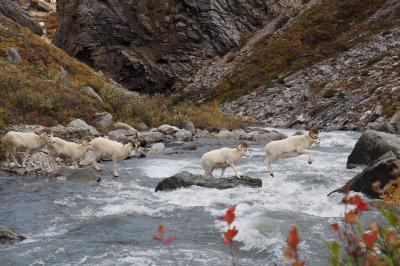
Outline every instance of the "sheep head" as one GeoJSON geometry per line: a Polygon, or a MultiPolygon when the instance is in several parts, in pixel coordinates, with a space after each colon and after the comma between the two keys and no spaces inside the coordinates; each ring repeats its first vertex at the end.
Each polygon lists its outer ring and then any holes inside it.
{"type": "Polygon", "coordinates": [[[37,132],[40,138],[46,142],[46,143],[50,143],[54,144],[55,142],[56,141],[52,138],[54,137],[52,132],[47,128],[43,128],[38,131],[37,132]]]}
{"type": "Polygon", "coordinates": [[[319,144],[320,144],[319,132],[318,131],[316,128],[311,128],[309,131],[309,136],[312,142],[312,143],[319,144]]]}
{"type": "Polygon", "coordinates": [[[242,141],[241,141],[237,143],[236,148],[239,152],[240,152],[241,156],[247,157],[249,156],[249,152],[248,145],[246,142],[242,141]]]}

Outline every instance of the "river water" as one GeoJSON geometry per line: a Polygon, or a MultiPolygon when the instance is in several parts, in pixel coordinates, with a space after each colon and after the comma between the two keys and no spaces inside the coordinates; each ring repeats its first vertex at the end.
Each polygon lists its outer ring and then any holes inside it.
{"type": "MultiPolygon", "coordinates": [[[[273,166],[275,178],[269,176],[263,163],[264,158],[263,145],[250,142],[251,156],[240,160],[237,167],[240,173],[262,178],[264,185],[260,188],[249,188],[241,187],[223,190],[194,187],[168,192],[154,192],[154,188],[161,178],[170,176],[182,170],[201,174],[199,159],[204,152],[223,146],[232,146],[233,142],[222,140],[195,140],[200,149],[193,151],[184,151],[177,148],[178,154],[127,160],[122,163],[120,178],[108,178],[99,184],[89,184],[43,180],[43,178],[11,177],[0,178],[0,224],[8,226],[27,236],[27,240],[12,246],[0,246],[0,265],[174,265],[165,247],[152,240],[152,236],[157,234],[156,229],[159,224],[165,224],[167,236],[176,236],[177,240],[172,246],[172,252],[181,265],[230,265],[229,249],[222,244],[221,236],[225,225],[216,219],[230,205],[237,204],[235,225],[240,230],[236,240],[240,265],[284,265],[283,254],[288,230],[292,224],[297,224],[301,240],[300,254],[305,257],[307,265],[328,265],[328,255],[322,239],[334,239],[328,225],[339,220],[345,210],[340,202],[342,196],[338,194],[327,197],[327,193],[341,185],[362,170],[358,168],[349,170],[345,168],[347,157],[359,136],[357,132],[330,132],[321,134],[321,145],[311,147],[315,152],[314,164],[308,165],[306,155],[276,162],[273,166]]],[[[233,170],[227,169],[226,175],[233,175],[233,170]]],[[[109,169],[113,166],[109,163],[105,163],[109,169]]],[[[282,130],[291,135],[291,130],[282,130]]]]}

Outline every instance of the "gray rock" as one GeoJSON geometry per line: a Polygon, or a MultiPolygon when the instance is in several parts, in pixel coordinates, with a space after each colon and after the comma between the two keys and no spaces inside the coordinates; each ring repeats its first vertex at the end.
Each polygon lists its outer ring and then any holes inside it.
{"type": "Polygon", "coordinates": [[[90,134],[94,136],[98,136],[101,134],[95,128],[87,124],[84,120],[80,119],[76,119],[72,121],[71,121],[68,126],[80,129],[85,129],[89,130],[90,134]]]}
{"type": "Polygon", "coordinates": [[[184,129],[189,131],[194,136],[196,133],[196,129],[194,125],[191,121],[188,121],[184,123],[183,128],[184,129]]]}
{"type": "Polygon", "coordinates": [[[396,134],[396,131],[392,125],[388,123],[383,123],[381,124],[374,130],[387,133],[392,134],[396,134]]]}
{"type": "Polygon", "coordinates": [[[246,137],[246,140],[256,141],[259,142],[268,143],[275,140],[279,140],[287,138],[287,135],[286,135],[282,133],[278,133],[274,132],[268,133],[257,131],[252,131],[254,132],[249,132],[246,137]]]}
{"type": "Polygon", "coordinates": [[[144,123],[142,122],[137,125],[137,129],[140,131],[145,131],[149,130],[149,127],[144,123]]]}
{"type": "Polygon", "coordinates": [[[2,225],[0,225],[0,244],[14,244],[14,243],[22,241],[26,239],[27,238],[17,233],[2,225]]]}
{"type": "Polygon", "coordinates": [[[397,153],[391,152],[386,153],[375,161],[369,166],[360,173],[347,182],[344,186],[329,193],[328,196],[333,193],[340,192],[338,193],[343,193],[346,187],[352,191],[361,192],[371,197],[376,198],[380,198],[380,191],[391,181],[397,180],[399,177],[398,173],[396,175],[394,171],[400,169],[400,155],[397,151],[397,153]],[[378,186],[374,185],[378,181],[378,186]],[[377,192],[377,186],[379,189],[377,192]]]}
{"type": "Polygon", "coordinates": [[[169,125],[165,124],[163,125],[162,125],[158,127],[158,131],[159,131],[164,134],[169,135],[173,135],[179,131],[180,129],[174,126],[169,125]]]}
{"type": "Polygon", "coordinates": [[[31,8],[34,8],[40,11],[45,12],[50,12],[54,10],[54,6],[53,6],[49,3],[46,2],[42,0],[31,0],[30,5],[31,8]]]}
{"type": "Polygon", "coordinates": [[[137,132],[137,130],[128,124],[120,122],[117,122],[113,124],[113,128],[116,129],[123,129],[131,131],[133,131],[137,132]]]}
{"type": "Polygon", "coordinates": [[[82,92],[86,95],[92,98],[96,99],[101,102],[102,102],[102,99],[92,87],[88,86],[84,86],[82,89],[82,92]]]}
{"type": "Polygon", "coordinates": [[[10,46],[7,50],[7,58],[10,62],[15,63],[19,63],[23,60],[22,59],[19,53],[17,48],[11,47],[10,46]]]}
{"type": "Polygon", "coordinates": [[[174,150],[176,149],[170,148],[165,148],[165,151],[164,149],[163,154],[168,155],[178,154],[178,151],[174,150]]]}
{"type": "Polygon", "coordinates": [[[95,117],[94,123],[99,127],[102,128],[107,128],[111,126],[113,122],[113,117],[110,113],[106,112],[100,112],[95,114],[96,119],[95,117]]]}
{"type": "Polygon", "coordinates": [[[347,164],[347,168],[353,168],[359,165],[368,165],[372,162],[388,152],[391,151],[395,152],[400,149],[400,138],[398,135],[375,131],[371,130],[368,130],[362,134],[360,138],[355,145],[354,149],[348,157],[347,164]]]}
{"type": "Polygon", "coordinates": [[[152,145],[149,149],[147,153],[149,154],[158,155],[163,153],[165,149],[165,145],[162,143],[156,143],[152,145]]]}
{"type": "Polygon", "coordinates": [[[390,121],[390,124],[393,125],[394,129],[395,129],[397,134],[400,134],[400,111],[397,111],[393,116],[390,121]]]}
{"type": "Polygon", "coordinates": [[[105,173],[104,172],[100,174],[94,167],[77,168],[73,169],[65,167],[61,167],[53,171],[49,176],[49,178],[64,181],[89,182],[95,182],[97,183],[101,181],[105,173]]]}
{"type": "Polygon", "coordinates": [[[145,132],[139,132],[138,137],[141,142],[148,143],[152,143],[162,141],[164,140],[164,136],[161,132],[155,131],[147,131],[145,132]]]}
{"type": "Polygon", "coordinates": [[[134,130],[119,129],[108,132],[108,137],[109,135],[110,139],[122,142],[123,141],[127,139],[137,139],[138,135],[138,132],[134,130]]]}
{"type": "Polygon", "coordinates": [[[195,143],[191,142],[187,142],[183,143],[183,146],[182,146],[184,150],[197,150],[197,145],[195,143]]]}
{"type": "Polygon", "coordinates": [[[193,138],[192,133],[189,131],[184,129],[180,129],[179,131],[174,134],[174,137],[179,141],[191,141],[193,138]]]}
{"type": "Polygon", "coordinates": [[[55,137],[58,137],[68,141],[72,141],[74,140],[81,139],[91,134],[89,129],[72,127],[68,126],[69,127],[65,127],[61,125],[56,125],[58,126],[51,127],[49,128],[55,137]]]}
{"type": "Polygon", "coordinates": [[[43,30],[37,23],[32,20],[26,12],[16,1],[12,0],[4,0],[0,1],[0,12],[4,14],[6,16],[10,18],[19,24],[30,29],[30,30],[36,34],[41,35],[43,34],[43,30]]]}
{"type": "Polygon", "coordinates": [[[172,190],[177,189],[184,187],[194,186],[194,185],[208,188],[225,189],[233,188],[239,186],[257,187],[261,187],[262,183],[261,179],[249,177],[250,176],[241,176],[240,180],[236,177],[220,178],[206,178],[201,175],[195,175],[185,171],[177,174],[171,177],[166,178],[161,181],[157,186],[155,190],[156,191],[172,190]]]}
{"type": "Polygon", "coordinates": [[[235,134],[231,131],[227,130],[222,130],[218,132],[215,136],[216,137],[222,139],[233,139],[235,138],[235,134]]]}

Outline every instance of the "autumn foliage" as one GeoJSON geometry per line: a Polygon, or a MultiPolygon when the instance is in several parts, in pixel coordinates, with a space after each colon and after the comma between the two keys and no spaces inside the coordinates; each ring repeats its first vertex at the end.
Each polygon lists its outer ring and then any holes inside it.
{"type": "Polygon", "coordinates": [[[297,227],[294,224],[290,229],[287,241],[288,247],[286,251],[284,252],[284,256],[286,260],[292,263],[291,265],[294,266],[303,266],[305,265],[305,261],[300,261],[298,253],[298,247],[300,240],[298,233],[297,227]]]}

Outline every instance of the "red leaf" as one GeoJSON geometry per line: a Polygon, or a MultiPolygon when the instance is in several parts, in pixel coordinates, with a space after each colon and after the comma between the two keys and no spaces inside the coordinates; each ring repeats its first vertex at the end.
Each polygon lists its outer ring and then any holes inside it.
{"type": "Polygon", "coordinates": [[[305,261],[302,261],[299,266],[305,266],[305,261]]]}
{"type": "Polygon", "coordinates": [[[364,242],[368,248],[372,247],[376,241],[377,239],[377,232],[375,231],[369,231],[371,232],[366,232],[362,237],[364,242]]]}
{"type": "Polygon", "coordinates": [[[387,231],[386,237],[388,241],[390,244],[395,245],[396,243],[396,236],[395,232],[391,231],[389,231],[388,233],[387,231]]]}
{"type": "Polygon", "coordinates": [[[176,239],[176,237],[168,237],[165,241],[164,239],[164,243],[168,245],[172,244],[176,239]]]}
{"type": "Polygon", "coordinates": [[[360,196],[357,195],[354,197],[354,201],[357,206],[357,209],[360,211],[366,211],[368,210],[368,206],[367,203],[366,203],[362,200],[360,196]]]}
{"type": "Polygon", "coordinates": [[[223,241],[224,244],[226,245],[230,245],[234,242],[233,241],[232,239],[228,239],[224,238],[223,241]]]}
{"type": "Polygon", "coordinates": [[[234,228],[233,226],[233,228],[227,230],[224,234],[224,238],[228,239],[232,239],[237,235],[238,231],[235,226],[234,228]]]}
{"type": "Polygon", "coordinates": [[[163,225],[161,225],[163,224],[159,225],[158,230],[161,236],[164,234],[165,230],[163,225]]]}
{"type": "Polygon", "coordinates": [[[337,232],[339,229],[339,224],[337,223],[332,224],[330,225],[333,231],[337,232]]]}
{"type": "Polygon", "coordinates": [[[297,230],[297,227],[294,225],[293,225],[290,230],[289,233],[287,243],[288,241],[288,244],[296,248],[299,243],[299,238],[297,230]]]}
{"type": "Polygon", "coordinates": [[[345,221],[350,224],[352,224],[356,223],[357,219],[357,214],[354,210],[352,211],[351,211],[345,214],[345,221]]]}
{"type": "Polygon", "coordinates": [[[218,219],[222,221],[226,221],[228,224],[229,225],[234,221],[236,217],[235,216],[235,205],[231,206],[230,206],[226,212],[227,213],[223,216],[218,217],[218,219]]]}
{"type": "Polygon", "coordinates": [[[163,240],[159,237],[155,236],[154,235],[152,239],[156,241],[161,241],[163,240]]]}

